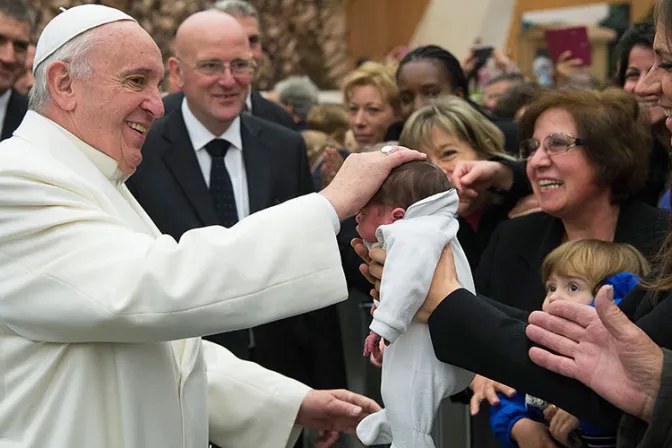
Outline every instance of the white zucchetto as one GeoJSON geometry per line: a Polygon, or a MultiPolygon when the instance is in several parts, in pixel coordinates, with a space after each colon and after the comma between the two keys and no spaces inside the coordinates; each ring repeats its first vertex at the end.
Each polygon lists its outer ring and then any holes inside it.
{"type": "Polygon", "coordinates": [[[75,37],[89,30],[108,23],[126,20],[137,22],[134,18],[117,9],[97,4],[87,4],[70,8],[55,16],[45,27],[38,40],[32,70],[34,74],[38,65],[60,48],[75,37]]]}

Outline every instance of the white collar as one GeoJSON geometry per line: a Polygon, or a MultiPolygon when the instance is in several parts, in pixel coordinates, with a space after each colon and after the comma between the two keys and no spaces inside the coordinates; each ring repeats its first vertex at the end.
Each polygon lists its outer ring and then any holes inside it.
{"type": "Polygon", "coordinates": [[[441,215],[454,217],[456,215],[459,203],[459,199],[455,187],[448,190],[428,197],[413,204],[407,208],[405,215],[403,219],[410,219],[421,216],[441,215]]]}
{"type": "Polygon", "coordinates": [[[9,88],[1,95],[0,96],[0,110],[6,110],[7,107],[11,96],[12,92],[13,89],[9,88]]]}
{"type": "Polygon", "coordinates": [[[34,111],[29,110],[26,114],[18,130],[14,133],[29,141],[35,141],[32,134],[38,129],[40,134],[39,139],[49,139],[52,143],[57,140],[59,135],[64,137],[82,154],[115,186],[124,182],[131,176],[120,170],[117,161],[106,154],[88,144],[80,139],[60,125],[48,118],[34,111]]]}
{"type": "Polygon", "coordinates": [[[248,112],[251,114],[253,113],[252,108],[252,103],[251,99],[252,93],[252,88],[250,87],[248,91],[248,94],[246,100],[246,104],[248,112]]]}
{"type": "Polygon", "coordinates": [[[211,141],[217,138],[223,139],[229,142],[231,146],[242,150],[242,141],[240,116],[236,117],[235,119],[223,134],[217,136],[211,133],[194,115],[189,108],[185,97],[183,100],[181,107],[185,125],[194,150],[198,151],[202,149],[211,141]]]}

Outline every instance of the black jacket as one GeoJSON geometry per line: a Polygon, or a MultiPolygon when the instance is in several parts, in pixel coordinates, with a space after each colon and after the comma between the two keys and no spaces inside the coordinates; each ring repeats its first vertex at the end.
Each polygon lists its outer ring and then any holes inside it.
{"type": "MultiPolygon", "coordinates": [[[[179,240],[184,233],[192,229],[219,224],[209,192],[183,119],[180,107],[156,122],[148,134],[143,150],[143,160],[136,172],[127,182],[128,187],[161,231],[179,240]]],[[[336,306],[311,312],[254,328],[255,347],[254,360],[264,366],[317,388],[345,388],[345,373],[340,328],[336,306]]],[[[304,141],[299,134],[264,120],[245,114],[241,114],[241,131],[244,165],[247,178],[249,206],[251,214],[313,191],[304,141]]],[[[246,345],[242,347],[232,347],[240,352],[248,349],[246,345]]]]}
{"type": "MultiPolygon", "coordinates": [[[[437,358],[443,362],[461,367],[541,398],[606,431],[616,432],[623,413],[580,382],[539,367],[530,360],[528,352],[533,345],[525,335],[528,313],[481,296],[475,296],[464,289],[459,289],[445,298],[429,318],[430,332],[437,358]]],[[[650,293],[640,288],[635,288],[621,301],[620,308],[661,347],[672,349],[672,327],[669,320],[672,315],[672,301],[669,295],[654,305],[650,293]]]]}
{"type": "Polygon", "coordinates": [[[28,109],[28,98],[15,90],[12,90],[5,114],[5,118],[0,136],[0,140],[4,140],[11,137],[13,133],[18,127],[22,121],[28,109]]]}
{"type": "MultiPolygon", "coordinates": [[[[300,131],[299,126],[294,121],[291,115],[279,105],[265,98],[258,92],[252,90],[251,97],[252,110],[251,114],[256,117],[269,121],[295,131],[300,131]]],[[[163,99],[165,115],[169,114],[179,107],[182,103],[184,95],[181,91],[167,96],[163,99]]]]}
{"type": "MultiPolygon", "coordinates": [[[[476,289],[479,293],[497,300],[505,304],[530,312],[541,308],[545,295],[545,289],[541,279],[541,266],[546,255],[561,244],[564,232],[562,221],[547,214],[540,212],[503,222],[493,233],[488,247],[481,256],[481,262],[474,276],[476,289]]],[[[621,204],[614,241],[631,244],[650,259],[656,254],[667,233],[670,214],[666,211],[652,207],[635,200],[621,204]]]]}

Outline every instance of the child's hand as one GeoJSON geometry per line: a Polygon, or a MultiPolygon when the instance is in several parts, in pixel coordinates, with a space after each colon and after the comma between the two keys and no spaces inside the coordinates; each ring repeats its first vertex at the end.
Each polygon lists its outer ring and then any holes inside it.
{"type": "Polygon", "coordinates": [[[487,399],[491,406],[498,405],[500,402],[497,392],[501,392],[510,398],[514,396],[516,392],[516,390],[508,386],[494,381],[480,375],[476,375],[470,385],[473,395],[470,402],[471,415],[473,416],[477,415],[480,409],[480,404],[483,400],[487,399]]]}
{"type": "Polygon", "coordinates": [[[374,332],[370,332],[365,341],[364,351],[363,355],[366,356],[372,355],[376,358],[380,356],[381,352],[380,347],[381,337],[374,332]]]}
{"type": "Polygon", "coordinates": [[[574,430],[579,428],[580,424],[578,419],[564,410],[558,408],[551,420],[549,428],[551,434],[557,441],[566,446],[568,443],[568,435],[574,430]]]}

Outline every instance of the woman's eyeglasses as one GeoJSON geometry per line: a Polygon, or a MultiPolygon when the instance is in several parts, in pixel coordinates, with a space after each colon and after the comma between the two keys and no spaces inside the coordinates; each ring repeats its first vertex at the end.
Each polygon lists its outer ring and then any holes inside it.
{"type": "Polygon", "coordinates": [[[543,141],[543,145],[537,138],[531,138],[521,141],[519,146],[521,159],[526,160],[532,157],[541,146],[546,154],[550,156],[558,155],[566,152],[575,147],[585,145],[585,139],[577,138],[565,133],[550,133],[543,141]]]}

